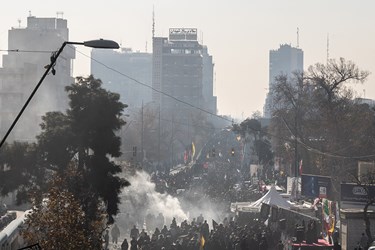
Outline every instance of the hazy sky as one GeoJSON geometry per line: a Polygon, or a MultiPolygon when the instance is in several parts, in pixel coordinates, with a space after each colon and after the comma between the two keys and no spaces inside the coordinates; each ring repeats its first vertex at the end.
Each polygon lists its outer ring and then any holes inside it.
{"type": "MultiPolygon", "coordinates": [[[[203,43],[208,46],[209,52],[214,57],[216,77],[215,93],[218,98],[218,106],[219,114],[227,114],[239,118],[246,118],[256,111],[262,111],[268,87],[268,64],[269,50],[278,48],[280,44],[286,43],[296,46],[297,40],[297,26],[299,30],[299,46],[304,52],[304,59],[305,70],[310,65],[320,62],[325,63],[327,58],[327,34],[329,34],[329,58],[343,58],[354,61],[361,69],[369,70],[372,74],[364,85],[356,87],[359,95],[375,99],[375,27],[375,0],[251,0],[190,0],[186,1],[172,0],[145,0],[129,1],[123,0],[89,1],[23,0],[13,1],[7,0],[0,10],[0,49],[7,49],[7,31],[12,27],[18,27],[18,19],[21,19],[21,27],[26,25],[26,19],[30,12],[37,17],[56,17],[56,11],[64,12],[63,18],[67,19],[70,32],[70,41],[82,41],[100,38],[117,40],[124,47],[130,47],[134,50],[145,51],[147,41],[147,50],[151,52],[152,9],[154,5],[156,23],[155,36],[167,36],[169,27],[189,27],[198,28],[198,33],[203,35],[203,43]]],[[[77,58],[74,62],[74,76],[89,74],[90,62],[88,58],[77,53],[77,58]]],[[[83,47],[77,47],[78,51],[90,55],[90,50],[83,47]]]]}

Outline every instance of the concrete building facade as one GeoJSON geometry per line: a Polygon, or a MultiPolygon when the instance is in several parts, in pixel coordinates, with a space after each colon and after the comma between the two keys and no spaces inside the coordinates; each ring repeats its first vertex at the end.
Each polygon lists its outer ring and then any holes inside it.
{"type": "Polygon", "coordinates": [[[216,98],[213,94],[213,73],[214,65],[206,47],[200,44],[197,39],[197,29],[193,28],[189,29],[181,28],[171,28],[169,31],[169,37],[153,37],[153,59],[152,86],[157,90],[153,94],[153,101],[160,103],[162,112],[172,112],[176,111],[181,114],[192,108],[189,104],[206,110],[216,114],[216,98]]]}
{"type": "MultiPolygon", "coordinates": [[[[11,28],[8,33],[8,54],[3,55],[3,66],[0,70],[0,136],[3,137],[45,71],[45,66],[49,64],[51,55],[61,47],[64,41],[69,41],[69,30],[67,26],[67,20],[60,18],[41,18],[30,15],[27,19],[27,27],[11,28]]],[[[64,87],[74,82],[72,76],[71,62],[75,57],[75,49],[71,46],[67,46],[59,57],[54,68],[57,73],[48,75],[25,111],[8,139],[8,143],[13,140],[24,141],[31,141],[35,140],[35,136],[40,130],[39,125],[41,121],[41,117],[48,111],[64,111],[67,106],[67,97],[64,87]]]]}
{"type": "Polygon", "coordinates": [[[280,48],[276,50],[270,50],[269,55],[269,85],[268,89],[269,91],[267,95],[266,100],[264,107],[264,118],[271,118],[272,112],[274,108],[273,96],[272,95],[272,90],[275,84],[275,77],[276,77],[282,74],[291,77],[294,72],[303,72],[304,65],[303,64],[303,53],[302,49],[293,47],[287,44],[282,44],[284,45],[280,45],[280,48]]]}
{"type": "Polygon", "coordinates": [[[91,53],[92,60],[91,61],[91,73],[96,78],[102,79],[103,87],[109,90],[120,94],[120,101],[127,104],[131,108],[140,108],[143,103],[149,103],[152,99],[152,54],[144,52],[135,52],[128,48],[123,48],[119,51],[100,49],[93,49],[91,53]],[[115,70],[111,70],[101,64],[103,64],[115,70]]]}

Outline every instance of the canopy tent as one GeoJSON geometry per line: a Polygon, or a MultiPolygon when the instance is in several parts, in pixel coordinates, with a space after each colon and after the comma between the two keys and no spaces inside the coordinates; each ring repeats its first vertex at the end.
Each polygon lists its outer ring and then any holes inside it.
{"type": "Polygon", "coordinates": [[[270,205],[272,205],[289,209],[293,206],[281,196],[274,186],[272,186],[268,192],[262,197],[256,201],[251,203],[240,203],[232,204],[231,207],[235,209],[232,210],[235,210],[245,212],[250,211],[255,212],[259,212],[263,203],[270,205]]]}

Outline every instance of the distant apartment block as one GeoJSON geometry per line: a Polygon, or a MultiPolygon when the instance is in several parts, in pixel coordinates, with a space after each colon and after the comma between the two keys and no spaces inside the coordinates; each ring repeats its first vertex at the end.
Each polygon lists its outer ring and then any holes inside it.
{"type": "Polygon", "coordinates": [[[129,48],[121,48],[120,51],[97,49],[93,49],[91,53],[92,60],[91,61],[91,74],[93,74],[95,78],[99,78],[103,83],[103,87],[109,90],[120,94],[120,100],[131,108],[140,108],[143,103],[149,103],[152,99],[152,92],[151,88],[152,84],[152,80],[151,76],[152,72],[152,53],[133,51],[129,48]],[[113,70],[103,66],[103,64],[113,69],[113,70]],[[97,63],[98,60],[102,64],[97,63]]]}
{"type": "MultiPolygon", "coordinates": [[[[8,33],[8,54],[3,55],[3,64],[0,70],[0,136],[3,137],[20,110],[45,71],[45,66],[50,63],[50,57],[53,52],[58,50],[64,42],[69,40],[69,30],[67,26],[67,20],[60,18],[40,18],[30,15],[27,19],[27,27],[23,27],[11,28],[8,33]]],[[[67,106],[67,97],[64,87],[74,82],[74,80],[71,75],[71,62],[75,57],[75,51],[74,47],[67,46],[58,59],[55,67],[56,73],[55,75],[50,74],[46,77],[41,86],[19,121],[8,140],[33,141],[36,135],[40,130],[41,117],[48,111],[64,111],[67,106]]]]}
{"type": "Polygon", "coordinates": [[[274,86],[275,82],[275,77],[276,77],[282,74],[290,77],[294,72],[303,72],[303,53],[302,49],[293,47],[287,44],[282,44],[284,45],[280,45],[280,48],[276,50],[270,50],[269,55],[269,92],[267,95],[265,104],[264,109],[264,118],[270,118],[272,114],[273,108],[273,102],[274,104],[273,97],[271,91],[274,86]]]}
{"type": "Polygon", "coordinates": [[[201,108],[216,114],[217,104],[216,98],[213,94],[213,72],[214,66],[211,55],[209,55],[207,47],[199,43],[197,39],[197,29],[193,28],[171,28],[169,31],[169,37],[153,37],[153,59],[152,86],[161,92],[153,92],[153,101],[160,103],[162,111],[169,113],[173,113],[184,114],[184,112],[189,112],[190,106],[185,103],[201,108]]]}

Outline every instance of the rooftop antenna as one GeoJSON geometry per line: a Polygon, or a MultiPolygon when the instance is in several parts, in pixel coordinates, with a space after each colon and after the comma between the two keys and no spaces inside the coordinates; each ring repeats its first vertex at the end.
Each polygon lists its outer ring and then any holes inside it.
{"type": "Polygon", "coordinates": [[[58,19],[59,17],[60,15],[62,20],[63,18],[63,16],[64,12],[59,11],[57,12],[56,13],[58,19]]]}
{"type": "Polygon", "coordinates": [[[20,29],[21,27],[21,19],[16,20],[18,21],[19,27],[20,29]]]}
{"type": "Polygon", "coordinates": [[[299,48],[299,29],[297,26],[297,48],[299,48]]]}
{"type": "Polygon", "coordinates": [[[156,37],[155,36],[155,17],[154,6],[153,6],[152,21],[152,38],[156,37]]]}
{"type": "Polygon", "coordinates": [[[147,39],[146,42],[145,47],[145,51],[147,54],[147,39]]]}
{"type": "Polygon", "coordinates": [[[31,11],[30,9],[29,11],[29,17],[31,17],[32,16],[31,11]]]}
{"type": "Polygon", "coordinates": [[[327,63],[328,65],[329,57],[329,33],[327,33],[327,63]]]}

